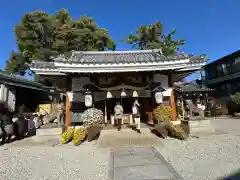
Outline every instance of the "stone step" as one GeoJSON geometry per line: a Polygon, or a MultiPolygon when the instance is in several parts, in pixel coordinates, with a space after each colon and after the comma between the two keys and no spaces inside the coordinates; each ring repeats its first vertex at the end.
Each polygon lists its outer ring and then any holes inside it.
{"type": "Polygon", "coordinates": [[[201,127],[199,126],[203,127],[207,126],[211,126],[211,120],[197,120],[191,121],[192,120],[188,121],[189,127],[201,127]]]}
{"type": "Polygon", "coordinates": [[[125,128],[127,129],[122,129],[119,131],[116,129],[102,130],[100,136],[98,140],[98,144],[97,146],[101,148],[113,148],[138,146],[142,147],[147,146],[158,145],[162,145],[162,143],[158,137],[152,133],[151,134],[151,130],[148,128],[141,128],[141,132],[140,134],[137,132],[129,128],[125,128]]]}
{"type": "Polygon", "coordinates": [[[193,120],[195,121],[190,121],[188,122],[190,134],[199,133],[211,132],[215,132],[215,130],[211,122],[213,120],[193,120]]]}
{"type": "MultiPolygon", "coordinates": [[[[49,134],[49,136],[54,135],[61,135],[62,131],[62,129],[58,127],[48,128],[44,128],[40,127],[42,128],[38,129],[37,128],[36,135],[42,135],[46,136],[44,135],[48,136],[49,134]]],[[[84,127],[82,126],[75,126],[75,129],[77,129],[81,127],[84,127]]],[[[69,128],[74,128],[74,126],[69,126],[69,128]]]]}
{"type": "Polygon", "coordinates": [[[60,128],[56,128],[42,129],[41,128],[36,130],[36,135],[41,136],[46,136],[57,135],[61,135],[62,129],[60,128]]]}

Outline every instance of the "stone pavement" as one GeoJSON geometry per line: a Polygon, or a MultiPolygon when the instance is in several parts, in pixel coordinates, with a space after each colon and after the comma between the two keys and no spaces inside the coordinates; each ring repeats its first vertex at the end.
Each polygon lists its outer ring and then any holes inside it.
{"type": "Polygon", "coordinates": [[[141,128],[141,134],[139,134],[131,129],[130,128],[126,129],[128,128],[124,129],[120,130],[122,131],[117,131],[116,129],[112,129],[106,130],[101,131],[101,134],[98,140],[98,147],[101,148],[107,148],[114,149],[126,147],[146,147],[157,145],[155,146],[160,146],[162,145],[162,141],[155,135],[152,133],[151,132],[149,128],[141,128]]]}
{"type": "Polygon", "coordinates": [[[130,148],[116,149],[112,151],[111,156],[110,175],[110,179],[117,180],[181,180],[183,179],[174,169],[170,164],[166,162],[164,158],[155,148],[151,147],[144,147],[138,148],[130,148]]]}

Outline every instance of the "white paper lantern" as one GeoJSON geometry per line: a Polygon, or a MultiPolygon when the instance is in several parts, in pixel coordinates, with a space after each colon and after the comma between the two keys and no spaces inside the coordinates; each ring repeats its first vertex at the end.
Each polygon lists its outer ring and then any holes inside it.
{"type": "Polygon", "coordinates": [[[111,92],[109,90],[107,93],[107,97],[105,98],[109,99],[113,97],[111,92]]]}
{"type": "Polygon", "coordinates": [[[133,91],[133,93],[132,97],[134,97],[134,98],[138,97],[138,95],[137,91],[133,91]]]}
{"type": "Polygon", "coordinates": [[[163,102],[163,99],[162,92],[156,92],[155,95],[155,100],[157,104],[159,104],[163,102]]]}
{"type": "Polygon", "coordinates": [[[122,97],[126,97],[127,95],[125,91],[124,90],[122,91],[120,96],[122,97]]]}
{"type": "Polygon", "coordinates": [[[86,96],[85,94],[85,106],[88,107],[92,107],[92,95],[91,94],[87,94],[86,96]]]}
{"type": "Polygon", "coordinates": [[[70,102],[74,101],[73,100],[73,92],[67,92],[67,95],[70,102]]]}

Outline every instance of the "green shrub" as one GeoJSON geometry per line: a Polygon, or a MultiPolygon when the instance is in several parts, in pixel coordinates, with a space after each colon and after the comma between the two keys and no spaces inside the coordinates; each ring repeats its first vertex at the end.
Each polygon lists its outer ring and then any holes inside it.
{"type": "Polygon", "coordinates": [[[153,114],[156,121],[158,121],[159,125],[160,123],[164,123],[164,124],[168,132],[169,136],[174,137],[181,140],[185,140],[188,136],[180,126],[181,125],[174,126],[172,122],[172,112],[170,106],[166,106],[160,105],[158,107],[154,109],[153,114]]]}
{"type": "Polygon", "coordinates": [[[61,138],[61,142],[62,144],[66,144],[70,142],[73,138],[74,134],[74,128],[70,128],[68,129],[62,134],[61,138]]]}
{"type": "Polygon", "coordinates": [[[237,92],[233,95],[231,95],[231,100],[236,104],[240,104],[240,92],[237,92]]]}
{"type": "Polygon", "coordinates": [[[74,145],[79,145],[85,140],[86,136],[86,132],[85,128],[81,127],[77,129],[74,133],[73,141],[74,145]]]}
{"type": "Polygon", "coordinates": [[[172,119],[171,113],[171,109],[170,106],[166,106],[160,105],[158,107],[154,109],[153,114],[155,119],[159,122],[171,121],[172,119]]]}

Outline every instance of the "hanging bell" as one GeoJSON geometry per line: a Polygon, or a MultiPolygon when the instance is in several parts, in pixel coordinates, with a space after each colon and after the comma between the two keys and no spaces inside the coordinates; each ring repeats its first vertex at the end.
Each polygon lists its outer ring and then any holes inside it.
{"type": "Polygon", "coordinates": [[[109,99],[111,99],[113,97],[111,92],[109,91],[108,90],[106,98],[109,99]]]}
{"type": "Polygon", "coordinates": [[[134,90],[132,96],[132,97],[137,98],[138,96],[138,94],[136,90],[134,90]]]}
{"type": "Polygon", "coordinates": [[[122,97],[126,97],[127,95],[125,91],[123,89],[120,95],[122,97]]]}

